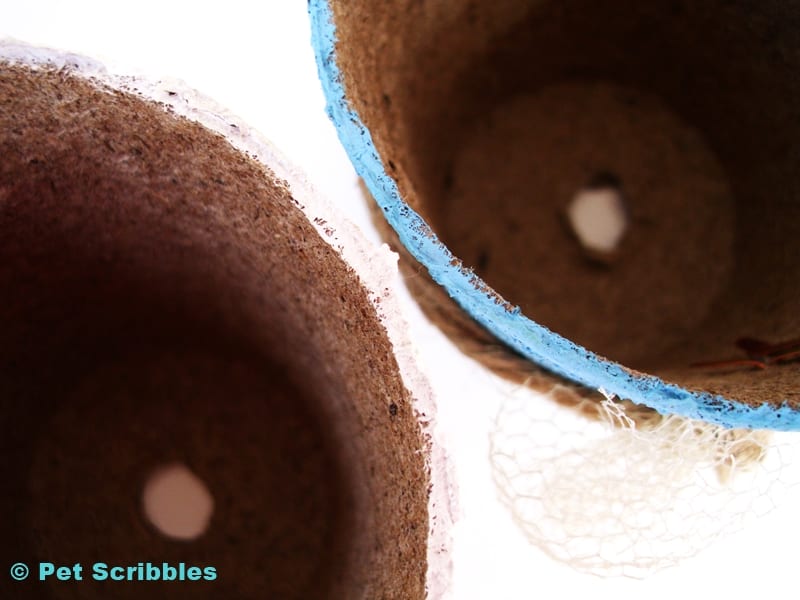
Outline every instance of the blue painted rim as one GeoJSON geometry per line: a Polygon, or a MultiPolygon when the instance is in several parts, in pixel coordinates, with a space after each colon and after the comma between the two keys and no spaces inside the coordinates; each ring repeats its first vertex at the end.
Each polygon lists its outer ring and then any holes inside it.
{"type": "Polygon", "coordinates": [[[336,57],[336,28],[329,0],[309,0],[308,8],[311,21],[313,46],[319,75],[327,102],[327,112],[337,130],[339,138],[357,171],[402,243],[413,256],[465,311],[494,335],[525,357],[554,373],[576,382],[653,408],[663,414],[676,414],[729,427],[783,430],[800,430],[800,410],[793,408],[785,401],[780,406],[764,404],[754,407],[718,395],[691,391],[653,376],[633,371],[599,356],[532,321],[501,297],[473,272],[465,267],[440,241],[425,221],[404,202],[393,179],[388,175],[367,128],[348,102],[336,57]]]}

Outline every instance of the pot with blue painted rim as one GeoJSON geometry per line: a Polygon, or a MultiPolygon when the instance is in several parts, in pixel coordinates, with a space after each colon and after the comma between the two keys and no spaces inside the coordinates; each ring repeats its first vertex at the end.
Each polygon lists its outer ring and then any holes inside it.
{"type": "Polygon", "coordinates": [[[411,270],[427,272],[430,279],[409,278],[427,312],[475,354],[503,345],[515,362],[523,358],[542,369],[544,381],[562,381],[605,391],[658,410],[736,427],[800,429],[798,284],[800,229],[795,141],[799,133],[800,12],[783,2],[614,2],[598,5],[584,0],[420,3],[398,0],[383,4],[313,0],[309,6],[318,65],[330,112],[342,141],[411,270]]]}

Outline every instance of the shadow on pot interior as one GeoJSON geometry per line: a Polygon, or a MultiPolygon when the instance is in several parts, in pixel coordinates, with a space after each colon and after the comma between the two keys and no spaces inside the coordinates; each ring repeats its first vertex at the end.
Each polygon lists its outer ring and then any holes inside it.
{"type": "Polygon", "coordinates": [[[23,583],[1,578],[4,598],[173,598],[179,588],[181,598],[302,598],[423,597],[426,567],[428,478],[424,462],[426,445],[384,329],[357,276],[314,230],[285,185],[264,166],[233,148],[223,137],[131,93],[114,91],[69,72],[2,64],[0,72],[0,433],[3,461],[3,564],[25,561],[35,572],[23,583]],[[37,580],[39,561],[83,566],[83,581],[37,580]],[[163,565],[207,568],[199,581],[171,582],[163,565]],[[125,567],[125,581],[94,580],[94,563],[125,567]],[[165,467],[177,468],[181,477],[153,483],[151,477],[165,467]],[[156,581],[139,581],[153,576],[148,563],[162,570],[156,581]],[[188,494],[176,511],[176,493],[188,494]]]}
{"type": "MultiPolygon", "coordinates": [[[[698,368],[693,363],[748,356],[734,341],[747,336],[772,344],[799,338],[800,322],[796,306],[800,276],[800,205],[794,199],[798,192],[796,139],[800,136],[800,13],[783,2],[638,2],[619,0],[601,5],[583,0],[479,3],[452,0],[435,6],[398,0],[374,9],[370,3],[333,3],[338,40],[337,58],[349,100],[368,128],[390,176],[395,177],[404,199],[424,217],[452,252],[531,319],[601,355],[696,390],[714,392],[749,403],[798,401],[798,368],[795,360],[775,361],[763,370],[737,364],[698,368]],[[600,247],[588,243],[571,211],[587,192],[606,194],[596,207],[589,201],[583,221],[605,224],[600,247]]],[[[442,308],[442,295],[421,289],[435,284],[421,276],[408,279],[427,311],[439,321],[460,319],[457,307],[442,308]]],[[[459,335],[482,336],[464,325],[443,327],[459,335]]]]}

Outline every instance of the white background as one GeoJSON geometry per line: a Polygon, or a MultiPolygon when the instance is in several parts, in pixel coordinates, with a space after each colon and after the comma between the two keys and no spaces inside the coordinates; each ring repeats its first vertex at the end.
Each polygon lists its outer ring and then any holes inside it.
{"type": "MultiPolygon", "coordinates": [[[[303,168],[316,188],[345,211],[374,240],[378,240],[368,222],[354,172],[326,115],[311,48],[306,3],[300,0],[228,1],[223,3],[34,1],[14,2],[6,0],[0,12],[0,35],[80,53],[112,63],[118,71],[155,77],[178,77],[220,103],[271,139],[293,162],[303,168]]],[[[441,423],[454,459],[460,491],[461,518],[454,531],[455,599],[511,599],[579,597],[600,599],[708,597],[731,598],[799,598],[797,542],[800,538],[800,502],[797,494],[741,532],[728,537],[682,565],[662,571],[645,580],[606,579],[580,574],[547,558],[525,540],[496,496],[489,471],[488,436],[499,405],[511,390],[461,356],[421,316],[405,295],[422,363],[439,397],[441,423]]]]}

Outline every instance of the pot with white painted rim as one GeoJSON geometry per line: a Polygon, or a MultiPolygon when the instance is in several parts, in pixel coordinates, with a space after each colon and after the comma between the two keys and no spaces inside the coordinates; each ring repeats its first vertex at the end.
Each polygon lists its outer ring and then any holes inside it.
{"type": "Polygon", "coordinates": [[[0,46],[0,424],[4,481],[3,564],[24,563],[32,572],[24,582],[2,577],[3,598],[119,598],[164,597],[203,598],[421,598],[445,588],[448,510],[441,449],[430,433],[435,408],[425,381],[416,371],[392,289],[397,270],[394,255],[371,248],[355,229],[319,198],[267,141],[208,100],[176,83],[156,83],[115,75],[89,59],[8,42],[0,46]],[[44,563],[68,567],[69,581],[37,576],[44,563]],[[82,580],[76,581],[75,563],[82,566],[82,580]]]}

